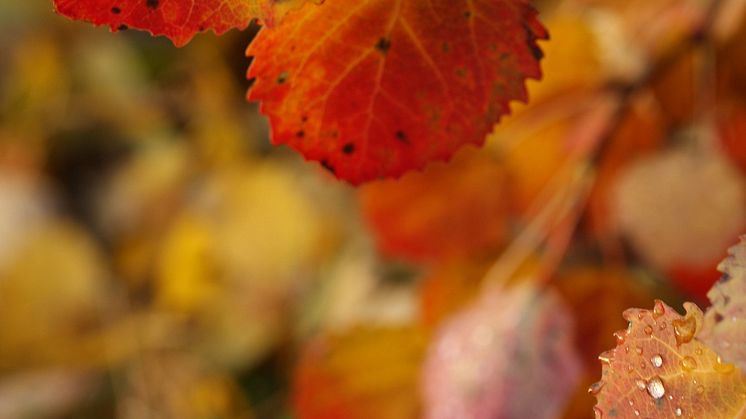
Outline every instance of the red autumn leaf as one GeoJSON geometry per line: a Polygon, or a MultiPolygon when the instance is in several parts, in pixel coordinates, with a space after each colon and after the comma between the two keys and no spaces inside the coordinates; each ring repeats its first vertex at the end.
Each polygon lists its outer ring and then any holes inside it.
{"type": "Polygon", "coordinates": [[[318,161],[337,176],[355,184],[385,176],[398,176],[409,170],[423,167],[428,161],[449,159],[463,144],[481,144],[501,115],[508,113],[510,100],[527,100],[525,79],[540,77],[539,59],[543,55],[535,42],[548,36],[526,0],[361,0],[357,2],[327,0],[321,7],[305,7],[291,14],[276,28],[261,31],[246,53],[256,59],[247,73],[255,82],[247,97],[262,102],[262,111],[270,117],[274,144],[287,144],[301,152],[307,159],[318,161]]]}
{"type": "Polygon", "coordinates": [[[155,35],[164,35],[173,41],[176,46],[184,46],[197,32],[212,29],[219,35],[232,28],[245,29],[253,18],[258,18],[267,24],[271,24],[281,15],[290,8],[299,5],[303,0],[278,1],[273,0],[100,0],[55,0],[55,7],[59,13],[73,19],[88,21],[96,25],[108,25],[114,31],[132,28],[146,30],[155,35]]]}

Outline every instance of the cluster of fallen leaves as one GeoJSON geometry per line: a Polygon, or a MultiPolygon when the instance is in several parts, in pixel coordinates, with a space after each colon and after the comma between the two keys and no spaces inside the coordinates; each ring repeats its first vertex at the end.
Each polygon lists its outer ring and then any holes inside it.
{"type": "Polygon", "coordinates": [[[387,419],[440,418],[581,418],[602,417],[738,418],[745,402],[742,301],[746,244],[733,247],[718,284],[717,264],[746,228],[746,66],[741,52],[746,33],[744,2],[737,0],[543,0],[530,5],[521,0],[210,1],[56,0],[57,12],[120,31],[128,27],[166,36],[183,49],[132,31],[114,35],[50,14],[51,5],[0,4],[0,102],[0,418],[34,417],[387,419]],[[270,126],[244,98],[246,60],[241,60],[247,37],[253,35],[250,100],[259,102],[270,126]],[[254,17],[265,27],[217,37],[202,35],[187,43],[197,31],[246,28],[254,17]],[[321,163],[322,169],[283,149],[266,145],[267,137],[321,163]],[[661,301],[707,303],[706,312],[689,303],[683,316],[661,301]]]}

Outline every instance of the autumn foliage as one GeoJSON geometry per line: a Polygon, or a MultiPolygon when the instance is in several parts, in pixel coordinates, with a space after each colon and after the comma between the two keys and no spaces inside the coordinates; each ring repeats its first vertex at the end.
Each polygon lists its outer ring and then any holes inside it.
{"type": "Polygon", "coordinates": [[[366,419],[740,418],[746,411],[746,63],[746,2],[737,0],[52,0],[43,10],[26,1],[0,5],[0,83],[0,418],[115,417],[119,418],[366,419]]]}

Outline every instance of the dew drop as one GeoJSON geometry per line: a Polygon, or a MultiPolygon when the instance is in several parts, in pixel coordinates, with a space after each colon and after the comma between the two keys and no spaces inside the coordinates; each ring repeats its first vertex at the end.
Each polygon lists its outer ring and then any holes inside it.
{"type": "Polygon", "coordinates": [[[597,395],[602,389],[604,385],[604,381],[599,381],[590,385],[589,389],[588,387],[588,392],[592,395],[597,395]]]}
{"type": "Polygon", "coordinates": [[[682,409],[680,408],[676,408],[674,413],[677,417],[681,417],[683,413],[682,409]]]}
{"type": "Polygon", "coordinates": [[[697,368],[697,364],[695,359],[690,356],[685,356],[680,362],[681,367],[686,371],[691,371],[697,368]]]}
{"type": "Polygon", "coordinates": [[[729,373],[735,370],[735,366],[732,364],[723,362],[720,356],[718,356],[715,364],[713,367],[716,371],[720,373],[725,374],[729,373]]]}
{"type": "Polygon", "coordinates": [[[634,401],[631,399],[627,399],[627,401],[630,406],[634,406],[634,401]]]}
{"type": "Polygon", "coordinates": [[[652,377],[648,382],[646,387],[648,394],[656,400],[662,398],[665,394],[665,388],[662,381],[659,377],[652,377]]]}
{"type": "Polygon", "coordinates": [[[643,390],[647,389],[646,388],[646,384],[643,380],[639,379],[635,381],[635,385],[636,385],[638,389],[643,390]]]}
{"type": "Polygon", "coordinates": [[[661,355],[656,355],[651,358],[651,363],[655,368],[659,368],[662,366],[663,362],[661,355]]]}
{"type": "Polygon", "coordinates": [[[598,359],[603,363],[609,365],[613,361],[613,357],[611,357],[609,352],[608,351],[598,356],[598,359]]]}
{"type": "Polygon", "coordinates": [[[700,394],[704,393],[705,389],[706,388],[702,385],[698,385],[695,389],[696,393],[700,394]]]}
{"type": "Polygon", "coordinates": [[[613,336],[615,337],[618,345],[620,345],[624,343],[625,341],[625,337],[624,332],[618,331],[616,332],[614,332],[613,336]]]}
{"type": "Polygon", "coordinates": [[[671,321],[674,329],[677,345],[690,342],[693,338],[695,334],[696,330],[696,320],[693,315],[688,315],[682,319],[678,319],[671,321]]]}
{"type": "Polygon", "coordinates": [[[641,361],[640,364],[640,368],[642,369],[646,369],[646,363],[643,361],[641,361]]]}
{"type": "Polygon", "coordinates": [[[659,329],[661,330],[665,330],[667,326],[667,323],[663,322],[660,322],[659,325],[659,329]]]}
{"type": "Polygon", "coordinates": [[[594,410],[595,419],[603,419],[603,413],[599,408],[594,406],[593,410],[594,410]]]}
{"type": "Polygon", "coordinates": [[[695,349],[695,354],[699,356],[701,356],[703,354],[703,350],[699,347],[695,349]]]}
{"type": "Polygon", "coordinates": [[[640,346],[636,346],[635,351],[638,355],[642,355],[643,351],[643,348],[640,346]]]}
{"type": "Polygon", "coordinates": [[[646,326],[644,329],[644,333],[647,335],[652,335],[653,331],[653,328],[650,326],[646,326]]]}
{"type": "Polygon", "coordinates": [[[658,318],[664,315],[665,313],[665,308],[663,302],[660,300],[656,300],[654,305],[653,312],[653,316],[654,318],[658,318]]]}
{"type": "Polygon", "coordinates": [[[636,416],[640,416],[640,412],[636,409],[635,408],[634,413],[636,416]]]}

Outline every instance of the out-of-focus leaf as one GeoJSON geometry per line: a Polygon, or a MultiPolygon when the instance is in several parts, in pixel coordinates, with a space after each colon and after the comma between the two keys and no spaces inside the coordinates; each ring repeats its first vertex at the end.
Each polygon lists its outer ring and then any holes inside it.
{"type": "Polygon", "coordinates": [[[545,18],[543,22],[551,36],[551,41],[542,46],[545,57],[542,62],[543,77],[541,81],[528,80],[527,86],[531,102],[525,105],[519,103],[515,107],[515,112],[518,113],[531,108],[532,103],[536,103],[556,95],[596,88],[601,81],[603,74],[596,37],[586,18],[580,14],[564,12],[558,12],[545,18]]]}
{"type": "Polygon", "coordinates": [[[420,417],[420,402],[418,390],[419,375],[426,343],[423,331],[415,327],[401,327],[377,328],[362,327],[353,329],[345,333],[320,337],[306,345],[296,367],[294,385],[294,405],[299,419],[414,419],[420,417]]]}
{"type": "Polygon", "coordinates": [[[262,30],[246,51],[255,58],[247,76],[256,79],[248,98],[262,102],[261,111],[270,117],[273,144],[289,144],[310,160],[318,161],[338,177],[355,184],[383,177],[398,177],[409,170],[423,168],[429,161],[449,159],[464,144],[480,145],[500,117],[508,113],[510,101],[526,99],[525,79],[540,77],[539,59],[543,56],[536,42],[548,36],[536,17],[536,13],[526,0],[440,0],[422,1],[361,0],[352,5],[344,0],[326,0],[322,6],[302,8],[272,30],[262,30]]]}
{"type": "MultiPolygon", "coordinates": [[[[746,222],[746,187],[740,174],[722,154],[714,149],[683,146],[641,159],[628,167],[620,177],[616,191],[614,207],[619,226],[635,248],[652,266],[664,272],[676,272],[680,270],[693,270],[715,266],[727,247],[738,235],[746,222]]],[[[692,282],[685,282],[674,276],[677,285],[696,296],[703,296],[716,278],[700,278],[692,282]]]]}
{"type": "Polygon", "coordinates": [[[310,200],[291,174],[275,164],[258,162],[253,168],[237,168],[219,172],[202,186],[194,201],[178,216],[165,234],[156,269],[156,300],[159,306],[194,317],[193,322],[199,342],[191,346],[211,357],[229,365],[241,365],[258,359],[286,333],[286,323],[289,312],[288,303],[292,301],[296,290],[312,277],[312,265],[320,253],[321,229],[320,220],[310,200]]]}
{"type": "Polygon", "coordinates": [[[612,334],[623,324],[619,318],[619,314],[629,307],[642,305],[650,300],[648,292],[636,282],[635,278],[629,272],[619,269],[607,268],[581,267],[563,273],[557,281],[557,288],[573,311],[575,323],[576,345],[583,355],[586,362],[596,364],[598,354],[615,343],[612,334]],[[583,314],[593,312],[592,316],[583,314]]]}
{"type": "Polygon", "coordinates": [[[724,151],[746,176],[746,141],[743,140],[746,138],[746,107],[741,102],[735,102],[723,104],[719,117],[719,131],[721,143],[724,151]]]}
{"type": "Polygon", "coordinates": [[[0,368],[12,367],[16,362],[18,367],[28,363],[41,363],[49,359],[56,359],[49,346],[54,341],[56,346],[64,342],[71,343],[76,339],[100,328],[106,311],[109,296],[106,286],[107,273],[104,267],[102,256],[92,239],[76,226],[69,223],[60,222],[39,228],[28,234],[16,253],[0,271],[0,318],[4,320],[0,332],[0,368]]]}
{"type": "Polygon", "coordinates": [[[456,260],[451,262],[441,264],[435,267],[427,274],[422,279],[419,285],[420,309],[420,315],[423,322],[426,326],[434,328],[473,299],[477,295],[489,265],[483,262],[456,260]]]}
{"type": "Polygon", "coordinates": [[[211,370],[196,359],[176,353],[170,353],[159,356],[147,356],[137,361],[128,371],[126,385],[122,387],[121,400],[118,404],[118,417],[122,419],[137,419],[150,416],[156,411],[159,418],[170,419],[250,419],[254,417],[238,386],[230,377],[223,375],[218,371],[211,370]]]}
{"type": "Polygon", "coordinates": [[[398,180],[388,180],[373,182],[361,188],[359,194],[363,212],[377,239],[380,248],[386,254],[415,261],[430,261],[462,257],[493,249],[504,241],[507,231],[506,219],[509,199],[505,173],[497,160],[486,150],[465,149],[448,164],[434,163],[421,173],[411,173],[398,180]]]}
{"type": "Polygon", "coordinates": [[[498,417],[503,418],[555,418],[561,413],[581,373],[581,363],[573,345],[572,326],[568,309],[552,291],[539,291],[534,286],[523,284],[509,290],[488,290],[479,301],[458,313],[447,322],[431,344],[425,363],[422,382],[427,418],[467,418],[482,419],[498,417]]]}
{"type": "Polygon", "coordinates": [[[557,289],[567,302],[573,313],[576,334],[575,339],[575,346],[582,355],[585,366],[585,373],[574,394],[564,417],[570,419],[591,418],[594,401],[587,393],[587,387],[599,378],[601,368],[597,360],[597,355],[615,343],[612,334],[624,324],[619,314],[629,307],[647,304],[650,300],[649,293],[641,286],[637,282],[630,272],[619,269],[588,267],[575,268],[561,274],[556,283],[557,289]]]}
{"type": "Polygon", "coordinates": [[[722,362],[716,353],[697,338],[702,325],[703,315],[700,309],[692,303],[685,303],[686,315],[682,316],[661,301],[656,301],[653,310],[631,309],[624,312],[624,317],[629,323],[629,327],[617,333],[617,347],[599,356],[603,364],[602,380],[591,386],[590,391],[598,400],[596,407],[597,417],[616,417],[622,419],[691,417],[706,419],[728,419],[741,417],[746,406],[746,379],[734,365],[722,362]]]}
{"type": "MultiPolygon", "coordinates": [[[[613,216],[613,199],[618,178],[627,165],[642,157],[660,149],[665,138],[664,122],[653,102],[647,97],[635,101],[609,141],[609,145],[599,163],[597,178],[588,203],[588,214],[592,228],[602,239],[607,235],[617,230],[613,216]]],[[[625,305],[623,309],[635,305],[625,305]]]]}
{"type": "Polygon", "coordinates": [[[660,77],[655,80],[652,86],[652,91],[660,106],[660,110],[666,118],[666,122],[672,127],[679,127],[690,122],[701,105],[701,94],[697,87],[697,70],[702,64],[702,56],[693,52],[681,55],[660,77]]]}
{"type": "Polygon", "coordinates": [[[733,363],[742,371],[746,371],[746,237],[742,237],[741,243],[729,249],[729,256],[720,264],[719,269],[723,275],[720,281],[709,291],[708,296],[712,305],[706,311],[703,328],[698,338],[712,347],[725,361],[733,363]]]}

